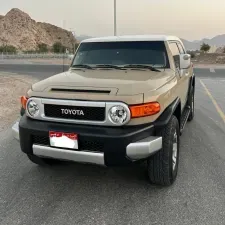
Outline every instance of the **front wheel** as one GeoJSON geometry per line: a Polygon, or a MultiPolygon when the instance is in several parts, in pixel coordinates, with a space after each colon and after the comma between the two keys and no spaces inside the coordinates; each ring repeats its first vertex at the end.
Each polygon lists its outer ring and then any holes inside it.
{"type": "Polygon", "coordinates": [[[174,116],[172,116],[168,124],[163,128],[159,131],[158,131],[156,135],[162,137],[162,149],[148,159],[147,164],[148,175],[150,182],[157,185],[168,186],[172,184],[176,179],[178,170],[179,152],[179,142],[180,138],[179,125],[177,118],[174,116]]]}

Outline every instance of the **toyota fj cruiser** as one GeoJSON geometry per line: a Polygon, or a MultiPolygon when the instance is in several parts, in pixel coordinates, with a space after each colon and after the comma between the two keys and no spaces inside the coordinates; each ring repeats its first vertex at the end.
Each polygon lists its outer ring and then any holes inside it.
{"type": "Polygon", "coordinates": [[[26,94],[21,97],[21,118],[12,127],[15,137],[19,140],[22,151],[27,154],[28,158],[33,162],[40,165],[52,164],[64,160],[85,163],[90,163],[108,166],[124,165],[142,161],[146,162],[146,169],[149,179],[152,183],[165,186],[173,183],[177,176],[179,156],[180,136],[187,121],[191,121],[194,116],[194,106],[195,78],[191,61],[181,40],[173,36],[142,35],[140,36],[118,36],[89,39],[82,41],[76,52],[68,71],[53,76],[32,85],[26,94]]]}

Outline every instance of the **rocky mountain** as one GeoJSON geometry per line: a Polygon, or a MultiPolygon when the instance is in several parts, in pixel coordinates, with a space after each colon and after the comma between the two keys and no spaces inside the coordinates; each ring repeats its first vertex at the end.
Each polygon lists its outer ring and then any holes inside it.
{"type": "MultiPolygon", "coordinates": [[[[28,14],[18,9],[14,8],[8,12],[5,16],[0,15],[0,46],[5,45],[11,45],[15,46],[19,50],[36,50],[38,44],[43,43],[47,44],[49,48],[56,42],[58,41],[68,48],[73,50],[74,43],[91,37],[87,35],[79,35],[76,40],[72,33],[66,30],[56,26],[46,23],[37,22],[31,18],[28,14]]],[[[194,40],[193,42],[183,39],[182,40],[187,50],[195,50],[200,49],[200,47],[203,42],[207,43],[211,46],[215,46],[220,47],[225,46],[225,34],[219,35],[211,39],[194,40]]]]}
{"type": "MultiPolygon", "coordinates": [[[[180,39],[182,40],[184,44],[186,49],[191,50],[199,50],[203,42],[204,42],[210,45],[211,46],[224,47],[225,45],[225,34],[223,35],[219,35],[211,39],[206,39],[191,41],[186,40],[182,38],[180,39]]],[[[91,36],[85,35],[76,36],[77,40],[81,41],[88,38],[92,38],[91,36]]]]}
{"type": "Polygon", "coordinates": [[[201,44],[198,42],[192,42],[181,38],[182,41],[184,45],[187,50],[198,50],[199,49],[201,44]]]}
{"type": "Polygon", "coordinates": [[[0,16],[0,46],[5,44],[14,46],[20,50],[35,50],[38,44],[43,43],[47,44],[49,48],[56,42],[58,41],[68,48],[72,49],[74,45],[77,41],[74,37],[72,33],[66,30],[56,26],[47,23],[43,23],[37,22],[31,18],[28,14],[18,9],[12,9],[4,16],[0,16]]]}
{"type": "Polygon", "coordinates": [[[201,46],[203,42],[209,44],[210,46],[214,46],[221,47],[225,46],[225,34],[221,34],[223,35],[218,35],[214,37],[211,39],[205,39],[205,38],[201,40],[197,40],[192,42],[190,41],[186,41],[188,40],[182,39],[182,40],[185,46],[188,50],[196,50],[200,49],[200,45],[201,46]]]}

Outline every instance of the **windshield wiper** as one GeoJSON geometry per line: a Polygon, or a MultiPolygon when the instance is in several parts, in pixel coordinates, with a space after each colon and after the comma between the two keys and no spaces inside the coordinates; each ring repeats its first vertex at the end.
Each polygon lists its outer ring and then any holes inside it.
{"type": "Polygon", "coordinates": [[[71,68],[83,68],[88,69],[92,69],[94,68],[86,64],[75,64],[74,66],[73,64],[71,68]]]}
{"type": "Polygon", "coordinates": [[[122,70],[125,70],[125,68],[115,65],[109,64],[98,64],[100,65],[95,65],[95,68],[110,68],[122,70]]]}
{"type": "Polygon", "coordinates": [[[161,72],[161,71],[154,67],[149,65],[135,64],[129,64],[122,67],[123,68],[127,68],[142,69],[150,69],[151,71],[160,72],[161,72]]]}

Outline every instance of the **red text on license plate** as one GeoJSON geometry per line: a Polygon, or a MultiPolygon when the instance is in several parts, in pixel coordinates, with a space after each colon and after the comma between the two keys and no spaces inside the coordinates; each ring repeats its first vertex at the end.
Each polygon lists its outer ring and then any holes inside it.
{"type": "Polygon", "coordinates": [[[73,140],[77,140],[78,138],[77,139],[77,134],[71,133],[58,132],[50,131],[49,134],[50,138],[55,137],[60,137],[65,136],[73,140]]]}

